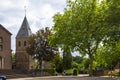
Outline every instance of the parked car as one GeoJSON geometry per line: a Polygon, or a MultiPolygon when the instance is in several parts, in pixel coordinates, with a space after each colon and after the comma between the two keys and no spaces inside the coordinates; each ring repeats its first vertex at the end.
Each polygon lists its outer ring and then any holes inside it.
{"type": "Polygon", "coordinates": [[[0,76],[0,80],[6,80],[6,76],[0,76]]]}

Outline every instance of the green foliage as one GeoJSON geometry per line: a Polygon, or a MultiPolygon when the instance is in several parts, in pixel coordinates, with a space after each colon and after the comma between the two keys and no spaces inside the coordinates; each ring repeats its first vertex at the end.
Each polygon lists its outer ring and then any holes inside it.
{"type": "Polygon", "coordinates": [[[62,73],[64,69],[63,66],[63,61],[60,61],[60,62],[56,68],[56,70],[58,73],[62,73]]]}
{"type": "Polygon", "coordinates": [[[57,50],[57,49],[53,47],[48,44],[48,38],[51,33],[49,29],[50,28],[47,28],[39,30],[36,34],[31,35],[28,40],[28,44],[29,44],[26,49],[27,52],[37,60],[39,64],[38,64],[37,68],[42,69],[42,62],[43,60],[48,61],[52,60],[57,50]]]}
{"type": "Polygon", "coordinates": [[[76,63],[78,62],[73,61],[72,64],[72,68],[75,68],[80,69],[80,64],[76,63]]]}
{"type": "Polygon", "coordinates": [[[52,61],[51,62],[51,66],[56,69],[56,70],[58,73],[62,73],[63,71],[63,60],[59,53],[56,53],[52,61]]]}
{"type": "Polygon", "coordinates": [[[66,69],[65,71],[65,75],[72,75],[73,73],[73,69],[66,69]]]}
{"type": "Polygon", "coordinates": [[[12,53],[12,64],[15,64],[15,53],[12,53]]]}
{"type": "Polygon", "coordinates": [[[95,66],[104,67],[111,68],[111,65],[113,67],[117,64],[120,59],[120,53],[119,55],[120,51],[120,42],[114,42],[114,47],[113,45],[113,41],[111,47],[110,44],[103,47],[100,47],[97,52],[98,53],[95,58],[95,59],[97,63],[97,65],[95,66]]]}
{"type": "Polygon", "coordinates": [[[76,69],[73,70],[73,75],[77,76],[78,74],[78,70],[76,69]]]}
{"type": "Polygon", "coordinates": [[[15,53],[12,53],[12,67],[14,70],[15,64],[15,53]]]}
{"type": "Polygon", "coordinates": [[[82,63],[82,67],[83,71],[88,71],[89,69],[89,61],[90,59],[89,58],[85,58],[82,63]]]}
{"type": "Polygon", "coordinates": [[[105,4],[100,3],[96,0],[78,0],[74,0],[76,1],[69,0],[67,4],[68,5],[65,9],[64,14],[57,13],[53,18],[55,23],[52,30],[53,30],[54,34],[50,37],[51,39],[50,44],[57,46],[64,50],[65,47],[69,48],[70,52],[74,51],[78,51],[82,54],[88,54],[88,55],[90,59],[90,66],[91,74],[89,75],[92,75],[92,66],[94,57],[96,54],[97,49],[100,44],[105,38],[107,29],[105,21],[106,15],[105,13],[107,8],[104,1],[102,2],[105,4]]]}
{"type": "MultiPolygon", "coordinates": [[[[109,66],[108,65],[116,63],[115,59],[116,60],[118,60],[119,54],[119,46],[116,46],[119,44],[120,38],[120,1],[118,0],[73,0],[68,0],[67,2],[67,6],[64,11],[64,14],[57,13],[53,18],[55,23],[52,29],[52,31],[55,33],[51,35],[50,40],[50,44],[59,47],[64,51],[64,50],[66,47],[68,48],[70,52],[77,51],[79,51],[80,54],[88,55],[89,59],[89,63],[90,75],[92,75],[93,63],[95,68],[95,66],[107,66],[109,66]],[[99,48],[102,47],[103,49],[99,51],[98,48],[99,48]],[[113,58],[114,57],[115,60],[114,61],[113,58]],[[95,59],[96,57],[96,61],[94,61],[95,59]],[[116,43],[117,41],[117,45],[116,43]]],[[[86,66],[87,69],[88,65],[88,63],[86,66]]]]}
{"type": "Polygon", "coordinates": [[[74,61],[79,64],[83,61],[84,57],[82,56],[75,56],[74,58],[73,56],[73,61],[74,61]]]}
{"type": "Polygon", "coordinates": [[[70,52],[63,52],[63,65],[64,69],[71,69],[72,67],[72,56],[70,52]]]}
{"type": "MultiPolygon", "coordinates": [[[[120,41],[120,20],[119,22],[120,18],[120,1],[118,0],[109,0],[108,3],[107,17],[106,20],[108,28],[109,27],[108,31],[109,29],[108,37],[109,35],[109,40],[114,42],[115,41],[120,41]]],[[[109,44],[109,43],[108,42],[108,44],[109,44]]]]}
{"type": "Polygon", "coordinates": [[[56,68],[48,68],[43,70],[46,72],[47,72],[52,75],[56,75],[57,73],[55,69],[56,68]]]}
{"type": "Polygon", "coordinates": [[[108,14],[107,20],[109,24],[109,26],[113,27],[117,27],[116,28],[119,26],[120,22],[119,19],[120,21],[120,1],[118,0],[111,0],[107,3],[109,3],[108,14]]]}

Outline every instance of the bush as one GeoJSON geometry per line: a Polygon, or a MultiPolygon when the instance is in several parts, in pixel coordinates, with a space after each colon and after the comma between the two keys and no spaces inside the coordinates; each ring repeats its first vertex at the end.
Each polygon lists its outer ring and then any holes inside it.
{"type": "Polygon", "coordinates": [[[76,69],[73,70],[73,75],[77,76],[78,74],[78,70],[76,69]]]}
{"type": "Polygon", "coordinates": [[[55,69],[56,68],[48,68],[43,70],[46,72],[47,72],[52,75],[57,75],[57,73],[55,69]]]}
{"type": "Polygon", "coordinates": [[[65,75],[72,75],[73,73],[73,69],[69,69],[65,70],[65,75]]]}

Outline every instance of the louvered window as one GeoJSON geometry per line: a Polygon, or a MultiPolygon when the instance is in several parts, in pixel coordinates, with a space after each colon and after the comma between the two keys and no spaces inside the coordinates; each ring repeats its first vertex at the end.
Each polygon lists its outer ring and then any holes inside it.
{"type": "Polygon", "coordinates": [[[19,40],[18,44],[19,48],[21,46],[21,42],[19,40]]]}

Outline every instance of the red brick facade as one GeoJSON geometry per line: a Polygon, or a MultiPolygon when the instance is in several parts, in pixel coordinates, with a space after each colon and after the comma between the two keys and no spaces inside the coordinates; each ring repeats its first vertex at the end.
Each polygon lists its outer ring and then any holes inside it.
{"type": "Polygon", "coordinates": [[[25,70],[23,69],[28,70],[33,68],[33,61],[31,56],[26,52],[27,40],[29,38],[17,38],[16,41],[16,68],[19,69],[25,70]]]}
{"type": "Polygon", "coordinates": [[[0,69],[11,69],[12,67],[11,54],[11,33],[0,24],[0,69]]]}

